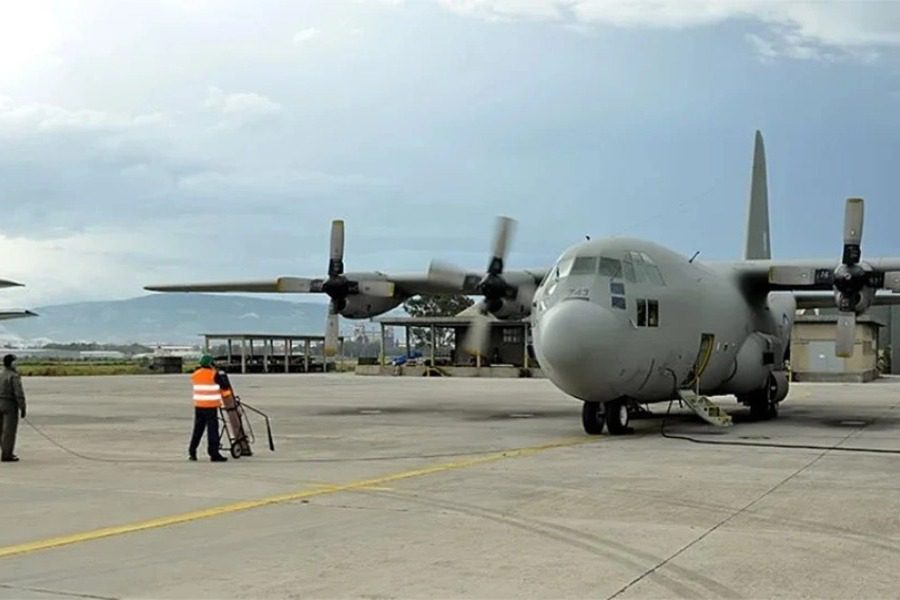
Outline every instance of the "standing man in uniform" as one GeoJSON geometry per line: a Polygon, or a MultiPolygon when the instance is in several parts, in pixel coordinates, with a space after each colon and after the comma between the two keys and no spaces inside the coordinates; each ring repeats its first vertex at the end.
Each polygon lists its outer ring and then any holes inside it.
{"type": "Polygon", "coordinates": [[[24,419],[26,415],[26,401],[19,374],[15,368],[16,357],[10,353],[3,357],[3,370],[0,374],[0,450],[0,462],[16,462],[20,460],[14,453],[19,417],[24,419]]]}
{"type": "Polygon", "coordinates": [[[189,447],[189,458],[192,462],[197,460],[197,450],[205,429],[207,434],[208,453],[212,462],[224,462],[228,460],[218,452],[220,445],[218,423],[218,411],[223,399],[222,394],[223,382],[218,372],[214,367],[212,355],[204,354],[200,360],[200,366],[192,375],[193,398],[195,409],[194,427],[189,447]]]}

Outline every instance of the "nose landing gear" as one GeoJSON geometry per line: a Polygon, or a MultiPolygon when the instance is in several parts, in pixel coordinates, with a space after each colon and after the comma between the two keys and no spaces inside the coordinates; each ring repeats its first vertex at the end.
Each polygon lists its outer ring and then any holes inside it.
{"type": "Polygon", "coordinates": [[[633,429],[629,427],[630,419],[630,407],[627,399],[621,399],[603,403],[592,401],[583,402],[582,417],[582,423],[585,432],[590,435],[601,435],[605,426],[611,435],[619,435],[632,433],[633,429]]]}

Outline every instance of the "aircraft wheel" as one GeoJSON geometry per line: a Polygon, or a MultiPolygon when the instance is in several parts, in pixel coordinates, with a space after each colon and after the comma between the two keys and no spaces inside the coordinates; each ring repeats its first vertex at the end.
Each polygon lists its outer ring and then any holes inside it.
{"type": "Polygon", "coordinates": [[[768,388],[754,394],[747,404],[749,405],[751,416],[754,420],[760,421],[773,419],[778,416],[778,404],[768,393],[768,388]]]}
{"type": "Polygon", "coordinates": [[[592,402],[584,401],[582,411],[582,422],[584,430],[588,435],[598,435],[602,434],[605,422],[605,417],[604,408],[602,404],[598,402],[592,402]]]}
{"type": "Polygon", "coordinates": [[[629,427],[630,417],[628,408],[628,404],[626,400],[615,400],[606,403],[605,409],[607,429],[611,435],[621,435],[634,431],[629,427]]]}

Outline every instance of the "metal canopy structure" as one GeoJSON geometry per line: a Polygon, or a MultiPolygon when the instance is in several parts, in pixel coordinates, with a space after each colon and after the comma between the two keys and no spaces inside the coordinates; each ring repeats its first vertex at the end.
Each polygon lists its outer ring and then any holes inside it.
{"type": "MultiPolygon", "coordinates": [[[[240,371],[244,375],[257,361],[254,343],[262,343],[261,365],[263,373],[279,371],[286,373],[292,372],[292,367],[302,365],[302,372],[310,372],[312,344],[318,344],[324,372],[326,363],[325,344],[325,336],[319,335],[245,333],[202,333],[205,352],[210,353],[211,341],[216,340],[225,341],[227,349],[226,359],[229,366],[235,365],[234,343],[239,343],[240,371]],[[303,354],[298,358],[294,353],[294,342],[303,342],[303,354]],[[281,343],[283,352],[275,353],[275,342],[281,343]]],[[[343,337],[339,337],[341,354],[343,349],[343,337]]]]}
{"type": "MultiPolygon", "coordinates": [[[[430,329],[429,357],[432,365],[435,365],[436,351],[434,340],[437,330],[444,329],[453,329],[458,343],[472,325],[473,318],[460,316],[454,317],[385,317],[374,320],[381,326],[381,343],[380,366],[384,368],[386,360],[385,352],[386,344],[386,338],[385,331],[386,327],[403,327],[405,332],[405,343],[407,359],[411,356],[410,331],[414,328],[421,328],[430,329]]],[[[530,333],[530,322],[523,320],[498,320],[490,322],[490,328],[492,332],[498,328],[505,330],[516,330],[520,332],[514,339],[520,340],[514,343],[521,348],[520,363],[516,365],[526,369],[530,367],[529,347],[530,333]]],[[[483,357],[477,354],[473,358],[477,368],[483,367],[483,357]]]]}

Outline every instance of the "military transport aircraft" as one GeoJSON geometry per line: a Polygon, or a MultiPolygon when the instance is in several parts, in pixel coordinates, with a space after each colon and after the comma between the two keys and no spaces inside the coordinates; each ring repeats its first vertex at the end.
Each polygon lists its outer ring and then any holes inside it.
{"type": "MultiPolygon", "coordinates": [[[[37,316],[36,313],[27,310],[15,309],[0,309],[0,320],[5,320],[28,317],[37,316]]],[[[7,280],[0,280],[0,288],[18,287],[22,287],[23,284],[7,280]]]]}
{"type": "Polygon", "coordinates": [[[851,198],[846,203],[842,260],[771,260],[765,159],[762,136],[756,132],[744,261],[700,262],[648,241],[617,237],[577,243],[565,251],[551,268],[507,272],[504,267],[513,221],[500,218],[487,273],[466,272],[435,261],[426,275],[392,276],[380,272],[343,273],[343,221],[333,222],[328,278],[316,279],[281,277],[274,281],[148,286],[153,291],[324,293],[331,298],[326,336],[328,350],[336,347],[338,313],[349,318],[367,318],[386,312],[415,294],[463,293],[482,296],[466,345],[483,350],[489,319],[531,318],[535,353],[545,374],[561,390],[583,401],[582,422],[588,434],[629,432],[629,414],[638,404],[683,400],[710,423],[727,424],[731,421],[707,397],[733,394],[758,419],[774,418],[790,387],[786,370],[795,309],[837,306],[839,312],[836,354],[850,357],[855,346],[855,318],[874,304],[900,304],[900,266],[900,257],[862,261],[863,199],[851,198]]]}

